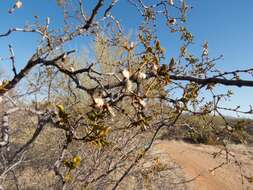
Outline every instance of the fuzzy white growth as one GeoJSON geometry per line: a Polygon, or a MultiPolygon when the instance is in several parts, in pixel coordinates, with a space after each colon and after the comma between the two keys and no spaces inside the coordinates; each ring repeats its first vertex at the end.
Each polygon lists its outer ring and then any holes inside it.
{"type": "Polygon", "coordinates": [[[203,52],[203,56],[208,56],[208,49],[205,49],[204,47],[203,52]]]}
{"type": "Polygon", "coordinates": [[[94,101],[96,105],[96,106],[100,108],[103,107],[104,103],[104,100],[100,97],[96,97],[95,96],[94,101]]]}
{"type": "Polygon", "coordinates": [[[15,4],[15,8],[19,9],[20,8],[22,7],[22,2],[18,0],[15,4]]]}
{"type": "Polygon", "coordinates": [[[74,67],[71,66],[70,69],[71,72],[74,72],[75,71],[74,67]]]}
{"type": "Polygon", "coordinates": [[[130,72],[126,69],[125,69],[122,71],[122,75],[125,77],[123,78],[129,79],[130,77],[130,72]]]}
{"type": "Polygon", "coordinates": [[[134,42],[131,42],[130,45],[130,49],[134,49],[135,45],[134,42]]]}
{"type": "Polygon", "coordinates": [[[206,41],[203,45],[203,51],[202,55],[204,56],[208,56],[208,42],[206,41]]]}
{"type": "Polygon", "coordinates": [[[49,25],[50,23],[50,18],[48,16],[46,19],[46,24],[49,25]]]}
{"type": "Polygon", "coordinates": [[[145,74],[147,73],[139,72],[138,77],[140,79],[146,79],[147,75],[145,74]]]}
{"type": "Polygon", "coordinates": [[[170,5],[174,5],[174,0],[168,0],[168,2],[170,5]]]}
{"type": "Polygon", "coordinates": [[[231,126],[227,126],[227,130],[229,131],[233,131],[233,128],[231,126]]]}
{"type": "Polygon", "coordinates": [[[139,104],[143,106],[144,107],[146,107],[146,103],[147,104],[145,100],[141,99],[139,100],[139,104]]]}

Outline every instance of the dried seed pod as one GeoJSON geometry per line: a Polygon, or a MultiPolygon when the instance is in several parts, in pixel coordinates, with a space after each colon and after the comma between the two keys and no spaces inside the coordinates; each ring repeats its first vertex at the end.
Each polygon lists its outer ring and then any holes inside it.
{"type": "Polygon", "coordinates": [[[176,19],[174,18],[170,18],[172,19],[168,19],[167,24],[170,25],[175,25],[176,23],[176,19]]]}
{"type": "Polygon", "coordinates": [[[174,71],[175,69],[175,62],[174,58],[171,58],[169,65],[169,71],[174,71]]]}

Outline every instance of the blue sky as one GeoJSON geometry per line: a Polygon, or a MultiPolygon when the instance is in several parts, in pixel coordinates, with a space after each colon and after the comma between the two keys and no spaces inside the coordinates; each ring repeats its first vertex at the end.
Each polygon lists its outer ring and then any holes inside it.
{"type": "MultiPolygon", "coordinates": [[[[240,68],[246,68],[253,67],[253,21],[253,13],[252,9],[253,5],[253,0],[245,0],[241,1],[235,0],[187,0],[193,6],[193,10],[188,15],[188,20],[187,25],[195,37],[195,44],[191,50],[199,55],[201,52],[201,45],[206,39],[209,43],[209,51],[211,56],[215,57],[223,54],[225,58],[217,62],[219,68],[226,70],[234,70],[240,68]]],[[[11,27],[22,27],[27,23],[31,23],[34,15],[39,16],[42,21],[48,16],[50,17],[54,27],[61,25],[63,20],[61,11],[54,0],[23,0],[23,8],[10,15],[8,13],[8,9],[16,2],[13,0],[0,0],[0,33],[4,33],[11,27]]],[[[27,60],[33,53],[39,38],[36,34],[31,34],[17,33],[5,38],[0,38],[0,57],[5,58],[8,56],[8,44],[12,44],[14,48],[17,59],[17,65],[18,69],[22,68],[27,60]]],[[[120,0],[120,6],[113,11],[115,13],[128,31],[135,31],[138,21],[136,15],[136,11],[127,4],[125,0],[120,0]]],[[[252,103],[253,89],[247,88],[233,88],[236,94],[231,102],[225,103],[229,106],[241,104],[244,108],[248,105],[252,103]]],[[[161,38],[162,44],[167,50],[167,54],[169,57],[177,53],[179,45],[177,40],[169,35],[164,27],[160,27],[159,34],[161,38]]],[[[8,73],[10,72],[9,61],[3,60],[0,63],[0,68],[8,73]]],[[[77,40],[70,45],[74,48],[85,47],[85,41],[77,40]]],[[[97,1],[90,0],[86,7],[89,7],[97,1]]],[[[147,0],[149,3],[153,0],[147,0]]]]}

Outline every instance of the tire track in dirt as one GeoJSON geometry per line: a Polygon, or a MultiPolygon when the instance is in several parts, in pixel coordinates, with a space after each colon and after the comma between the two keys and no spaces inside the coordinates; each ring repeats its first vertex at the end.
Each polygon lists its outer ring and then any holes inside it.
{"type": "MultiPolygon", "coordinates": [[[[196,145],[188,144],[183,142],[175,141],[157,141],[154,146],[154,148],[162,152],[167,153],[171,159],[181,167],[185,174],[186,180],[195,178],[189,182],[190,187],[196,190],[238,190],[242,189],[242,180],[239,168],[232,164],[228,164],[218,169],[214,172],[210,172],[209,170],[216,167],[224,161],[222,158],[218,159],[213,159],[212,153],[219,150],[217,147],[204,145],[196,145]]],[[[244,180],[244,189],[253,190],[253,186],[244,180]]],[[[252,165],[246,169],[253,171],[252,165]]]]}

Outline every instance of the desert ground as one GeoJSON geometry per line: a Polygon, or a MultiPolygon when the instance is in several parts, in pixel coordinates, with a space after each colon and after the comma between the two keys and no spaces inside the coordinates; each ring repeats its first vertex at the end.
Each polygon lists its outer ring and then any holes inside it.
{"type": "MultiPolygon", "coordinates": [[[[253,176],[253,147],[246,145],[232,145],[228,146],[228,150],[230,151],[229,162],[226,162],[226,155],[223,150],[222,155],[214,157],[215,153],[219,152],[222,147],[206,145],[201,145],[191,144],[180,141],[157,140],[154,144],[147,160],[151,157],[156,161],[159,159],[160,164],[169,165],[170,173],[162,174],[160,175],[161,179],[160,184],[156,182],[156,185],[148,185],[142,187],[138,187],[138,189],[180,189],[203,190],[253,190],[253,185],[247,177],[253,176]],[[219,166],[223,163],[225,164],[220,167],[219,166]],[[242,177],[243,174],[246,177],[242,177]]],[[[153,165],[148,161],[143,163],[143,168],[147,168],[153,165]]],[[[154,183],[154,179],[150,181],[150,184],[154,183]]],[[[128,189],[132,189],[129,186],[128,189]]]]}

